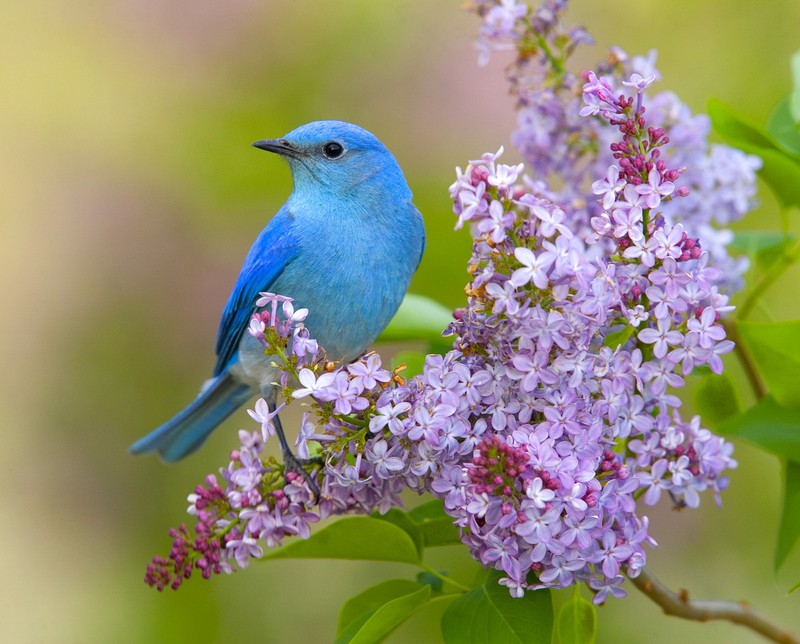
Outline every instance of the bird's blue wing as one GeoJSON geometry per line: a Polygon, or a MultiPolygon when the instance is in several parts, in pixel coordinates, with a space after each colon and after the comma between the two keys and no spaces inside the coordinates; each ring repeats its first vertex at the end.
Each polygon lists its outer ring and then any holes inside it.
{"type": "Polygon", "coordinates": [[[249,324],[259,292],[267,290],[297,254],[297,245],[294,229],[293,217],[290,211],[284,206],[262,231],[250,249],[230,297],[223,312],[219,327],[216,346],[217,362],[214,371],[215,377],[223,372],[236,354],[240,340],[249,324]]]}

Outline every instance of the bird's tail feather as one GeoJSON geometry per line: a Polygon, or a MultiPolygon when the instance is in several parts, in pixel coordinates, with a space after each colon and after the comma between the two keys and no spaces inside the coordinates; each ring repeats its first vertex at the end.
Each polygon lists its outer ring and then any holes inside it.
{"type": "Polygon", "coordinates": [[[205,441],[217,426],[250,398],[254,393],[250,386],[237,381],[226,371],[213,379],[195,400],[170,420],[139,440],[130,447],[130,453],[141,454],[157,451],[166,462],[174,462],[197,450],[205,441]]]}

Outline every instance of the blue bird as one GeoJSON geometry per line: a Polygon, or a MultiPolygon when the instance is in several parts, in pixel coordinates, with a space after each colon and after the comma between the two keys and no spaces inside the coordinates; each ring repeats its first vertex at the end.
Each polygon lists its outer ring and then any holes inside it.
{"type": "MultiPolygon", "coordinates": [[[[301,126],[279,139],[258,141],[253,146],[280,155],[289,162],[295,187],[288,200],[257,237],[245,260],[221,318],[216,343],[217,362],[212,376],[195,400],[180,413],[132,445],[130,451],[135,454],[158,452],[165,461],[174,462],[197,450],[220,423],[259,392],[273,411],[276,405],[278,373],[260,343],[246,331],[259,293],[266,290],[293,298],[295,307],[310,310],[304,324],[332,360],[347,362],[361,355],[387,325],[399,307],[425,246],[424,224],[403,174],[394,157],[374,135],[355,125],[339,121],[318,121],[301,126]]],[[[292,455],[277,417],[276,427],[287,466],[295,469],[302,463],[292,455]]]]}

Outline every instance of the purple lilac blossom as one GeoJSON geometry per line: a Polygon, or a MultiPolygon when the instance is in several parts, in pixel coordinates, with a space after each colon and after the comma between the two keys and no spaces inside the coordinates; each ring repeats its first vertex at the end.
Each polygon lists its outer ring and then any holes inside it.
{"type": "Polygon", "coordinates": [[[249,330],[281,367],[282,403],[307,405],[296,444],[300,457],[317,459],[308,469],[323,494],[316,500],[304,478],[261,452],[275,431],[265,402],[257,401],[251,415],[260,430],[240,432],[240,445],[218,477],[211,476],[189,496],[189,512],[197,519],[194,538],[184,526],[170,532],[174,544],[168,558],[154,557],[145,580],[159,589],[178,586],[197,569],[204,577],[241,568],[288,537],[309,537],[311,524],[335,514],[384,512],[400,504],[400,493],[407,488],[439,497],[474,559],[505,574],[501,582],[514,597],[539,588],[588,583],[596,603],[625,595],[622,575],[635,576],[646,563],[645,545],[656,546],[637,501],[647,506],[666,498],[679,507],[697,507],[703,491],[710,490],[717,500],[728,482],[724,471],[735,466],[731,444],[702,427],[698,416],[684,421],[675,391],[698,365],[722,371],[721,355],[733,349],[718,318],[731,310],[725,292],[737,270],[724,247],[726,236],[710,224],[726,224],[751,207],[754,160],[723,146],[709,148],[705,141],[707,125],[667,93],[648,99],[646,92],[657,77],[652,57],[630,61],[617,50],[612,64],[583,76],[581,100],[572,96],[582,83],[562,66],[572,49],[589,38],[582,30],[565,31],[559,20],[566,1],[548,0],[535,11],[513,0],[472,2],[484,19],[481,36],[483,54],[509,46],[521,55],[511,78],[520,100],[520,127],[514,136],[528,166],[500,164],[502,150],[469,163],[450,188],[458,227],[467,223],[474,237],[466,304],[447,331],[454,345],[446,355],[428,355],[422,374],[406,382],[371,353],[346,366],[333,366],[303,325],[307,310],[295,311],[289,299],[264,292],[249,330]],[[537,90],[536,77],[552,80],[537,90]]]}
{"type": "MultiPolygon", "coordinates": [[[[728,291],[742,287],[742,277],[749,266],[746,256],[732,257],[727,248],[734,236],[727,226],[753,209],[756,190],[755,172],[761,165],[761,159],[728,146],[709,143],[710,121],[706,115],[696,115],[671,91],[648,95],[644,90],[659,77],[654,50],[645,57],[630,57],[616,46],[591,75],[568,69],[569,58],[578,46],[592,43],[591,37],[580,27],[569,28],[561,21],[568,0],[545,0],[537,8],[524,10],[515,2],[495,0],[472,0],[470,8],[484,19],[477,38],[481,64],[485,64],[493,52],[513,51],[517,56],[506,72],[517,102],[518,124],[510,139],[519,150],[534,178],[532,185],[537,196],[545,197],[569,212],[571,229],[579,235],[589,231],[589,222],[601,212],[620,189],[614,176],[611,185],[599,186],[609,180],[605,173],[613,164],[610,144],[616,137],[615,129],[604,118],[581,118],[599,115],[604,108],[596,91],[582,97],[581,86],[588,81],[613,98],[629,87],[636,91],[652,127],[669,130],[672,145],[663,152],[670,167],[682,169],[681,185],[687,194],[682,202],[666,201],[660,212],[670,224],[682,223],[688,236],[702,239],[714,265],[726,275],[719,285],[728,291]],[[595,190],[603,190],[604,202],[598,203],[595,190]]],[[[636,215],[628,211],[620,211],[622,220],[636,215]]]]}

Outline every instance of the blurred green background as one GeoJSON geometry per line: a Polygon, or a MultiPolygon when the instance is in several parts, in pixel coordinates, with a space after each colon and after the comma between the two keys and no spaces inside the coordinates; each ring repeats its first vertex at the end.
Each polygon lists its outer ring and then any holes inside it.
{"type": "MultiPolygon", "coordinates": [[[[0,639],[5,642],[330,642],[339,606],[348,596],[382,579],[416,573],[401,566],[335,562],[270,562],[210,583],[195,578],[177,593],[156,593],[141,582],[148,559],[168,550],[167,528],[184,520],[185,497],[202,477],[223,463],[239,428],[251,425],[243,412],[232,418],[199,454],[175,466],[127,455],[128,444],[188,403],[209,371],[218,316],[250,242],[291,190],[286,164],[249,146],[258,139],[280,135],[302,123],[326,117],[354,121],[377,133],[404,167],[429,231],[428,251],[411,289],[456,307],[461,301],[470,242],[464,230],[454,234],[447,191],[456,165],[507,142],[516,120],[503,78],[504,57],[479,70],[472,41],[479,22],[454,0],[319,0],[315,2],[172,0],[30,0],[0,5],[0,82],[2,89],[0,176],[3,208],[0,260],[3,278],[1,405],[5,425],[0,467],[0,639]]],[[[657,47],[664,88],[678,92],[697,112],[715,95],[758,123],[789,89],[788,56],[800,46],[800,2],[784,0],[763,3],[722,0],[659,2],[575,2],[571,14],[595,35],[598,45],[584,57],[588,64],[615,43],[635,55],[657,47]]],[[[700,510],[675,513],[664,507],[651,511],[652,532],[661,545],[650,556],[651,569],[673,588],[686,587],[696,596],[746,600],[800,631],[798,596],[784,596],[791,579],[776,578],[770,568],[780,501],[777,460],[739,443],[739,465],[721,511],[706,497],[700,510]]],[[[611,602],[599,611],[601,642],[752,642],[757,638],[729,624],[698,625],[669,618],[631,587],[629,600],[611,602]]],[[[767,299],[773,316],[786,319],[800,316],[796,271],[778,283],[767,299]]],[[[420,612],[392,641],[438,642],[437,612],[420,612]]],[[[771,226],[777,217],[771,196],[762,193],[763,209],[743,227],[771,226]]],[[[460,573],[460,553],[449,547],[433,563],[460,573]]]]}

